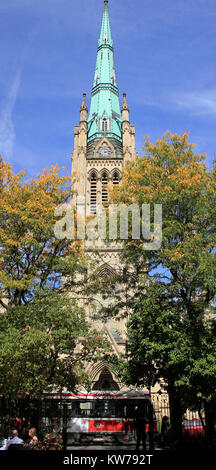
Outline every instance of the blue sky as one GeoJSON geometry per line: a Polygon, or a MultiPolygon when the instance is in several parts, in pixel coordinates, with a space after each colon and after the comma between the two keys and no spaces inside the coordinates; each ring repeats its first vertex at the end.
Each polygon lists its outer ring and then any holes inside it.
{"type": "MultiPolygon", "coordinates": [[[[97,42],[100,30],[104,0],[8,0],[0,0],[0,49],[1,63],[0,86],[0,154],[13,164],[16,171],[25,168],[28,176],[34,176],[42,169],[56,163],[67,168],[70,173],[73,144],[73,126],[79,123],[79,111],[83,92],[87,92],[87,102],[89,106],[96,59],[97,42]]],[[[109,7],[119,90],[121,103],[123,91],[127,93],[131,121],[136,127],[136,149],[141,156],[145,133],[153,142],[168,130],[179,133],[190,131],[190,141],[197,144],[197,152],[207,152],[207,161],[211,166],[216,150],[216,62],[215,58],[216,44],[216,0],[132,0],[109,0],[109,7]]]]}

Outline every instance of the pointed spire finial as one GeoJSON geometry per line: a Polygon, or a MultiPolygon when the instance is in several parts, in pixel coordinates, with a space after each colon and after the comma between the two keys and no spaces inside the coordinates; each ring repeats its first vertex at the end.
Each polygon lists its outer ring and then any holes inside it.
{"type": "Polygon", "coordinates": [[[126,97],[126,93],[123,93],[123,98],[122,111],[125,110],[129,112],[129,108],[126,97]]]}
{"type": "Polygon", "coordinates": [[[83,98],[81,106],[80,111],[83,110],[88,110],[86,102],[86,93],[83,93],[83,98]]]}
{"type": "Polygon", "coordinates": [[[123,93],[123,102],[121,110],[122,112],[122,121],[129,121],[129,110],[130,112],[126,97],[126,93],[123,93]]]}
{"type": "Polygon", "coordinates": [[[87,120],[88,108],[86,102],[86,93],[83,93],[83,98],[82,103],[80,109],[80,121],[85,121],[87,120]]]}

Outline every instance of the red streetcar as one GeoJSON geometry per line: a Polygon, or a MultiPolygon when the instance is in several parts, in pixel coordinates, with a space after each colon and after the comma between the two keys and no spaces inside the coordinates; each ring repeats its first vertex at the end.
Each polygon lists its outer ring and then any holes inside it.
{"type": "MultiPolygon", "coordinates": [[[[87,437],[88,442],[93,441],[100,441],[111,440],[111,438],[129,440],[135,435],[135,418],[138,407],[140,414],[145,417],[147,421],[152,422],[151,417],[151,413],[153,413],[153,409],[150,398],[149,393],[145,391],[135,391],[129,390],[127,391],[98,391],[70,393],[71,392],[59,393],[55,392],[49,393],[44,393],[43,408],[43,418],[44,424],[49,424],[50,418],[54,419],[61,415],[58,411],[64,409],[64,423],[66,423],[67,439],[68,443],[76,442],[78,443],[87,437]]],[[[153,423],[154,431],[157,431],[157,423],[153,415],[153,423]]],[[[146,426],[146,431],[150,431],[148,422],[146,426]]]]}

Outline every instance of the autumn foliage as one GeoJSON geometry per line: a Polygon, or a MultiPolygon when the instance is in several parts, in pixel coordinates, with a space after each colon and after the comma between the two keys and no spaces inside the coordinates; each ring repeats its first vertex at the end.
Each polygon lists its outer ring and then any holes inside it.
{"type": "Polygon", "coordinates": [[[84,363],[98,355],[102,347],[102,336],[92,329],[86,319],[85,310],[79,306],[78,291],[83,287],[77,280],[77,274],[84,273],[86,268],[82,248],[76,243],[72,244],[69,239],[57,240],[54,234],[56,218],[54,213],[57,206],[70,200],[71,190],[70,176],[61,176],[57,165],[48,170],[44,169],[35,179],[25,180],[25,172],[14,174],[12,166],[1,160],[0,165],[0,297],[1,326],[0,331],[0,393],[15,399],[19,393],[23,396],[40,397],[43,390],[49,387],[66,387],[72,390],[79,383],[88,383],[88,378],[84,371],[84,363]],[[72,295],[70,290],[76,286],[76,293],[72,295]]]}

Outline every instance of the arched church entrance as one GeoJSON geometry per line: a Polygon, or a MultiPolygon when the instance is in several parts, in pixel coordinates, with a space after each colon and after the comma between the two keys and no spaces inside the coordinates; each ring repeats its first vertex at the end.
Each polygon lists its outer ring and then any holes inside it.
{"type": "Polygon", "coordinates": [[[113,390],[118,391],[119,389],[118,383],[114,380],[112,375],[108,368],[106,367],[105,366],[100,374],[99,378],[93,385],[92,390],[98,391],[113,390]]]}

